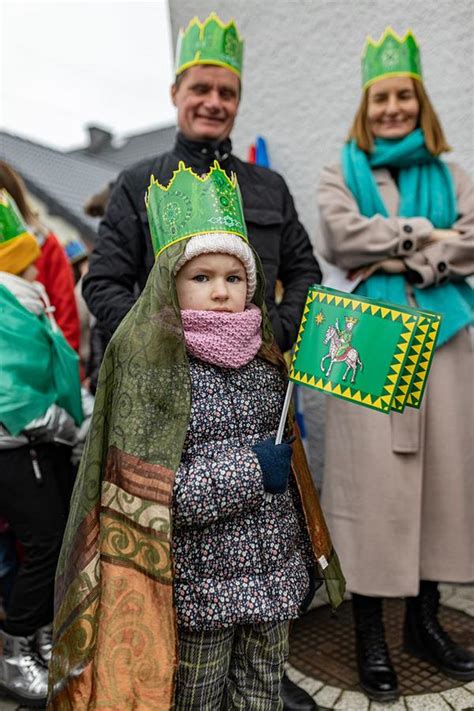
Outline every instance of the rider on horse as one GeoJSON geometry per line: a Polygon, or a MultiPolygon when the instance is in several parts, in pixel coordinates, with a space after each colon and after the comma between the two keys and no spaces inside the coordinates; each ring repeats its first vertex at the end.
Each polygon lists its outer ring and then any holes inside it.
{"type": "Polygon", "coordinates": [[[336,352],[334,358],[338,360],[344,359],[345,354],[346,354],[351,346],[352,334],[353,329],[358,320],[350,316],[345,318],[345,329],[341,331],[338,320],[336,319],[335,325],[340,341],[336,352]]]}

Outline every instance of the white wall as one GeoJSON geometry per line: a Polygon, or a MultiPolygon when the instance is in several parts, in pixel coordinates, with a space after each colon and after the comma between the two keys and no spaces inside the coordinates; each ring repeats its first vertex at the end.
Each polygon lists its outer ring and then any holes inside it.
{"type": "Polygon", "coordinates": [[[420,41],[425,82],[448,138],[455,149],[453,156],[474,176],[474,3],[470,0],[429,0],[360,2],[311,0],[170,0],[170,11],[174,44],[179,27],[185,26],[195,14],[202,20],[214,9],[224,21],[234,17],[245,41],[243,85],[243,97],[233,137],[237,154],[245,158],[248,146],[259,133],[267,139],[272,166],[284,175],[295,198],[302,220],[313,238],[317,223],[315,200],[315,189],[322,166],[337,159],[360,97],[360,56],[366,33],[378,38],[388,23],[400,34],[410,25],[420,41]]]}

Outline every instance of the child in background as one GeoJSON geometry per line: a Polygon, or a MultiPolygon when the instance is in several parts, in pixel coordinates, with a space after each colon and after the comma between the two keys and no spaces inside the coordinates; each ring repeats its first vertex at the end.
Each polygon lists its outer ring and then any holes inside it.
{"type": "Polygon", "coordinates": [[[54,578],[74,478],[71,462],[71,451],[76,439],[76,427],[82,420],[78,357],[67,343],[54,321],[44,287],[35,280],[37,272],[34,264],[41,252],[34,236],[28,232],[12,198],[3,189],[0,193],[0,411],[0,515],[8,521],[11,531],[22,546],[24,556],[9,591],[5,618],[0,625],[0,689],[25,705],[36,707],[44,705],[47,694],[48,663],[51,654],[54,578]]]}
{"type": "Polygon", "coordinates": [[[69,344],[74,350],[79,351],[79,342],[80,330],[79,317],[74,294],[74,279],[73,272],[64,249],[57,237],[49,228],[42,224],[29,204],[26,188],[21,177],[8,163],[0,160],[0,189],[6,190],[14,200],[28,229],[35,237],[40,247],[41,252],[35,264],[37,270],[36,281],[40,282],[45,288],[54,311],[55,320],[69,344]]]}
{"type": "Polygon", "coordinates": [[[288,622],[296,617],[309,588],[308,570],[318,560],[325,573],[332,602],[340,603],[343,593],[342,576],[318,507],[309,472],[301,465],[302,445],[296,442],[292,476],[291,421],[286,429],[287,442],[274,444],[286,389],[284,361],[274,342],[263,301],[264,289],[261,270],[248,243],[238,185],[217,165],[202,179],[181,164],[168,187],[151,183],[147,204],[157,260],[144,292],[112,338],[101,370],[92,424],[74,495],[73,510],[59,563],[50,708],[96,708],[197,710],[238,709],[276,711],[283,708],[279,688],[288,649],[288,622]],[[85,642],[78,651],[73,644],[79,635],[85,642]],[[311,510],[303,512],[302,497],[311,510]]]}

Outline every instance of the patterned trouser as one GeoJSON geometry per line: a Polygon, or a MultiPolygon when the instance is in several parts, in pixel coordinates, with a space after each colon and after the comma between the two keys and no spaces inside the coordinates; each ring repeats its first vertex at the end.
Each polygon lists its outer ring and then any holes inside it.
{"type": "Polygon", "coordinates": [[[235,711],[280,711],[283,707],[280,697],[279,688],[288,652],[288,622],[241,625],[217,630],[197,632],[179,628],[179,654],[180,660],[177,675],[174,711],[235,711]]]}

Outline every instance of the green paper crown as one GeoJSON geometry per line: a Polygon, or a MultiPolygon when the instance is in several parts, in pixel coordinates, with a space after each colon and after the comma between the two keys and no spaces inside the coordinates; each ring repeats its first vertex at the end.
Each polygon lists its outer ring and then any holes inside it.
{"type": "Polygon", "coordinates": [[[201,234],[226,232],[237,235],[248,241],[240,191],[235,174],[230,179],[216,160],[209,173],[202,177],[197,175],[181,161],[173,175],[167,187],[163,186],[152,176],[145,199],[153,246],[157,258],[164,249],[177,242],[201,234]]]}
{"type": "Polygon", "coordinates": [[[12,239],[28,232],[27,228],[15,202],[8,192],[4,188],[0,192],[0,244],[4,244],[12,239]]]}
{"type": "Polygon", "coordinates": [[[401,39],[389,25],[385,31],[377,42],[368,35],[362,55],[362,68],[363,88],[365,89],[380,78],[394,76],[409,76],[421,80],[422,76],[420,55],[418,43],[410,28],[401,39]]]}
{"type": "Polygon", "coordinates": [[[240,37],[234,20],[230,20],[226,26],[213,11],[203,23],[196,17],[191,20],[186,30],[180,30],[178,38],[176,54],[176,76],[191,66],[202,64],[208,64],[226,67],[235,73],[240,77],[242,71],[243,49],[243,41],[240,37]]]}

